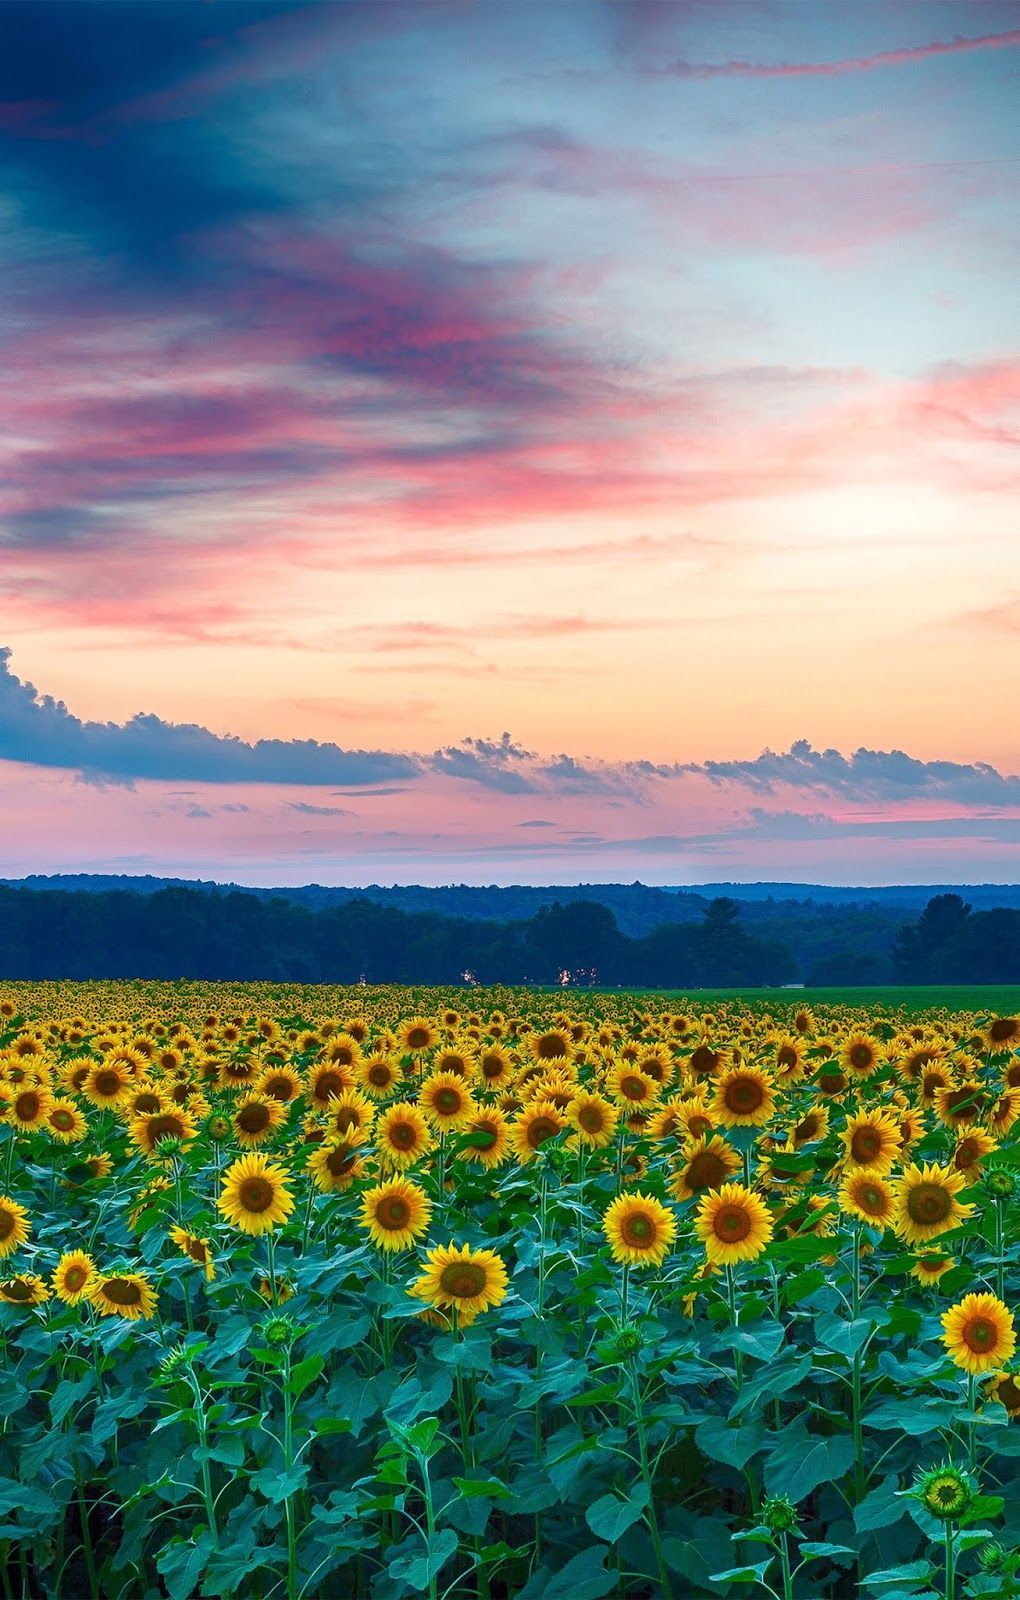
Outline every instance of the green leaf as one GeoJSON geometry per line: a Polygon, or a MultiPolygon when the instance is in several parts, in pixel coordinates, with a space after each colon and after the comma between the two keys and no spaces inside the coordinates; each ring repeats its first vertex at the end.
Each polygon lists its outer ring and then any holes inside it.
{"type": "Polygon", "coordinates": [[[313,1355],[305,1358],[292,1368],[290,1382],[288,1386],[289,1392],[297,1398],[321,1375],[325,1362],[324,1355],[313,1355]]]}
{"type": "Polygon", "coordinates": [[[904,1583],[917,1584],[928,1581],[935,1574],[935,1569],[927,1559],[919,1559],[891,1568],[869,1574],[867,1581],[869,1586],[880,1587],[890,1584],[900,1584],[904,1583]]]}
{"type": "Polygon", "coordinates": [[[871,1318],[862,1318],[849,1321],[831,1312],[825,1312],[815,1318],[815,1332],[817,1340],[827,1349],[844,1356],[849,1360],[861,1349],[875,1325],[871,1318]]]}
{"type": "Polygon", "coordinates": [[[854,1521],[858,1532],[866,1532],[889,1526],[898,1521],[906,1514],[907,1507],[898,1495],[898,1477],[893,1474],[861,1500],[854,1510],[854,1521]]]}
{"type": "Polygon", "coordinates": [[[705,1456],[741,1470],[764,1444],[765,1432],[763,1425],[757,1421],[750,1421],[734,1428],[723,1417],[710,1417],[698,1425],[694,1435],[696,1444],[705,1456]]]}
{"type": "Polygon", "coordinates": [[[935,1399],[919,1400],[889,1398],[866,1410],[863,1420],[866,1427],[905,1433],[916,1437],[948,1427],[956,1420],[958,1409],[951,1401],[935,1399]]]}
{"type": "Polygon", "coordinates": [[[809,1559],[818,1559],[840,1555],[847,1555],[856,1559],[857,1552],[850,1547],[830,1543],[805,1541],[800,1544],[799,1551],[800,1556],[809,1559]]]}
{"type": "Polygon", "coordinates": [[[177,1539],[170,1542],[156,1560],[156,1566],[164,1581],[171,1600],[190,1600],[196,1590],[214,1546],[211,1534],[204,1530],[195,1542],[177,1539]]]}
{"type": "Polygon", "coordinates": [[[281,1502],[291,1497],[306,1485],[308,1474],[308,1466],[296,1466],[287,1471],[282,1467],[265,1467],[252,1474],[248,1482],[266,1499],[273,1502],[281,1502]]]}
{"type": "Polygon", "coordinates": [[[809,1353],[796,1358],[792,1354],[767,1366],[753,1379],[745,1385],[730,1411],[731,1418],[736,1418],[749,1408],[757,1408],[762,1401],[779,1396],[796,1386],[806,1379],[812,1368],[812,1358],[809,1353]]]}
{"type": "Polygon", "coordinates": [[[957,1552],[961,1554],[976,1548],[997,1536],[990,1529],[972,1529],[957,1534],[954,1542],[957,1552]]]}
{"type": "Polygon", "coordinates": [[[716,1583],[761,1583],[771,1563],[771,1559],[752,1565],[732,1568],[727,1570],[709,1575],[709,1581],[716,1583]]]}
{"type": "Polygon", "coordinates": [[[512,1498],[511,1490],[498,1478],[478,1480],[455,1476],[452,1481],[464,1498],[480,1498],[503,1499],[512,1498]]]}
{"type": "Polygon", "coordinates": [[[391,1562],[387,1570],[391,1577],[402,1581],[418,1592],[426,1590],[443,1567],[458,1550],[457,1534],[450,1528],[443,1530],[427,1539],[424,1552],[411,1556],[401,1556],[391,1562]]]}
{"type": "Polygon", "coordinates": [[[626,1530],[640,1519],[649,1502],[650,1495],[646,1484],[640,1482],[625,1499],[613,1493],[606,1494],[594,1502],[585,1512],[585,1520],[595,1535],[611,1544],[615,1544],[626,1530]]]}
{"type": "Polygon", "coordinates": [[[780,1438],[765,1466],[765,1481],[770,1495],[787,1497],[795,1505],[824,1482],[839,1481],[852,1465],[855,1457],[853,1440],[844,1435],[825,1438],[812,1437],[803,1426],[795,1426],[788,1429],[780,1438]]]}
{"type": "Polygon", "coordinates": [[[609,1550],[604,1544],[597,1544],[581,1552],[556,1572],[551,1574],[544,1566],[534,1574],[517,1596],[517,1600],[599,1600],[617,1588],[618,1574],[614,1571],[606,1571],[604,1563],[609,1550]]]}

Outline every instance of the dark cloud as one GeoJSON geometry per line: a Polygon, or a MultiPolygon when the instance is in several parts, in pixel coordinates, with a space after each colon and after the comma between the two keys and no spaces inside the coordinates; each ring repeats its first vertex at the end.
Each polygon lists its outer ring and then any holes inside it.
{"type": "Polygon", "coordinates": [[[536,793],[540,785],[523,769],[535,755],[514,742],[509,733],[504,732],[499,742],[467,737],[460,745],[443,748],[433,753],[431,763],[433,770],[442,775],[473,781],[485,787],[509,794],[536,793]]]}
{"type": "Polygon", "coordinates": [[[285,809],[303,815],[325,817],[352,817],[357,814],[345,808],[333,806],[324,806],[306,802],[288,802],[285,809]]]}
{"type": "Polygon", "coordinates": [[[83,722],[52,697],[39,694],[33,685],[21,682],[9,669],[10,650],[0,646],[0,758],[98,775],[102,781],[149,779],[219,783],[244,782],[291,784],[360,784],[414,775],[419,767],[409,756],[377,751],[351,751],[310,740],[260,740],[252,744],[230,736],[220,736],[199,725],[171,724],[152,714],[138,714],[124,724],[83,722]]]}
{"type": "Polygon", "coordinates": [[[715,783],[736,783],[767,794],[786,786],[805,791],[833,795],[858,802],[930,799],[953,803],[980,805],[1020,805],[1020,777],[1003,775],[988,763],[959,763],[947,761],[921,761],[899,750],[881,751],[860,748],[848,757],[833,749],[816,750],[805,740],[795,742],[787,752],[765,751],[753,760],[715,761],[681,766],[671,770],[707,776],[715,783]]]}

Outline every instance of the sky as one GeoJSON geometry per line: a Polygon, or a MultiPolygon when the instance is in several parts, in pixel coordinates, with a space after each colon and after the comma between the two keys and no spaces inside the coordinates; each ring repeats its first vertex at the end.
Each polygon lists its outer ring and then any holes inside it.
{"type": "Polygon", "coordinates": [[[1020,4],[642,0],[351,0],[340,4],[6,0],[0,27],[0,876],[67,871],[153,873],[251,882],[1010,882],[1020,880],[1020,540],[1017,529],[1020,4]]]}

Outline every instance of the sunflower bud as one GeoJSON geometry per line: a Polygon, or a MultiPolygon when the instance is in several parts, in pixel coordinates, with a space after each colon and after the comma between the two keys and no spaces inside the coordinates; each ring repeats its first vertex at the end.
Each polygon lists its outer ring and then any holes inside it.
{"type": "Polygon", "coordinates": [[[974,1487],[969,1475],[949,1463],[930,1470],[921,1476],[915,1487],[916,1498],[933,1517],[946,1522],[959,1520],[966,1512],[974,1499],[974,1487]]]}
{"type": "Polygon", "coordinates": [[[1013,1197],[1016,1190],[1016,1181],[1013,1175],[1005,1169],[997,1168],[988,1171],[984,1177],[984,1187],[987,1193],[995,1200],[1007,1200],[1013,1197]]]}
{"type": "Polygon", "coordinates": [[[286,1313],[269,1318],[263,1326],[263,1336],[270,1347],[277,1348],[283,1348],[292,1345],[297,1336],[298,1328],[293,1318],[286,1313]]]}
{"type": "Polygon", "coordinates": [[[763,1523],[774,1533],[789,1533],[797,1527],[797,1510],[786,1497],[775,1497],[765,1501],[761,1514],[763,1523]]]}

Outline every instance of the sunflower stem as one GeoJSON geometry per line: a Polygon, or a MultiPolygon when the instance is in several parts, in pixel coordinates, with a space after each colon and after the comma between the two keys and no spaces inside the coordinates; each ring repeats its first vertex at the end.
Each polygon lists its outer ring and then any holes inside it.
{"type": "MultiPolygon", "coordinates": [[[[726,1290],[732,1325],[735,1330],[739,1328],[739,1310],[737,1305],[735,1279],[732,1265],[726,1265],[725,1272],[726,1290]]],[[[741,1393],[743,1385],[743,1354],[739,1347],[735,1347],[734,1351],[735,1359],[735,1377],[737,1393],[741,1393]]]]}
{"type": "Polygon", "coordinates": [[[656,1511],[653,1474],[650,1469],[646,1426],[640,1382],[637,1373],[636,1361],[632,1358],[628,1364],[631,1383],[635,1428],[638,1439],[642,1479],[647,1488],[649,1497],[646,1516],[657,1563],[662,1594],[665,1600],[672,1600],[672,1587],[661,1539],[656,1511]]]}
{"type": "Polygon", "coordinates": [[[994,1204],[995,1226],[996,1280],[996,1293],[999,1300],[1004,1300],[1005,1296],[1004,1223],[1004,1201],[997,1199],[994,1204]]]}
{"type": "MultiPolygon", "coordinates": [[[[857,1347],[852,1358],[852,1421],[855,1456],[855,1493],[858,1503],[863,1496],[866,1484],[864,1457],[862,1408],[862,1349],[857,1347]]],[[[852,1293],[851,1312],[853,1321],[858,1320],[861,1297],[861,1230],[858,1222],[854,1219],[851,1223],[852,1239],[852,1293]]]]}
{"type": "Polygon", "coordinates": [[[199,1437],[203,1499],[209,1528],[215,1549],[219,1547],[219,1535],[208,1454],[208,1420],[205,1409],[204,1398],[196,1376],[192,1368],[188,1366],[187,1370],[190,1384],[195,1397],[196,1425],[199,1437]]]}
{"type": "Polygon", "coordinates": [[[967,1381],[967,1393],[968,1415],[967,1421],[968,1465],[972,1474],[976,1471],[976,1440],[977,1426],[976,1415],[977,1393],[977,1378],[975,1374],[968,1372],[967,1381]]]}
{"type": "Polygon", "coordinates": [[[945,1600],[955,1600],[955,1534],[952,1523],[947,1521],[945,1525],[945,1600]]]}
{"type": "MultiPolygon", "coordinates": [[[[293,1396],[291,1390],[291,1348],[289,1344],[285,1346],[283,1371],[284,1383],[283,1398],[284,1408],[284,1453],[285,1471],[289,1480],[293,1462],[293,1396]]],[[[287,1600],[297,1600],[297,1542],[295,1513],[293,1492],[288,1487],[285,1503],[287,1547],[287,1600]]]]}
{"type": "Polygon", "coordinates": [[[793,1584],[790,1559],[789,1555],[788,1538],[786,1531],[782,1531],[780,1535],[780,1555],[782,1572],[783,1592],[783,1600],[793,1600],[793,1584]]]}
{"type": "Polygon", "coordinates": [[[271,1303],[274,1307],[277,1303],[277,1286],[275,1256],[275,1237],[272,1227],[267,1232],[268,1273],[270,1289],[271,1303]]]}

